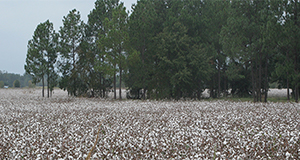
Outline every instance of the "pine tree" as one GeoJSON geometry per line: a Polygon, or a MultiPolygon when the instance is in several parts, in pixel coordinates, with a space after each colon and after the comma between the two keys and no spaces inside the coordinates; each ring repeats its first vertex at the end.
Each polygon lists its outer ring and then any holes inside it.
{"type": "Polygon", "coordinates": [[[285,37],[287,40],[286,46],[288,49],[288,51],[286,51],[286,60],[289,64],[290,61],[293,64],[286,70],[290,70],[287,72],[287,76],[291,79],[290,83],[291,83],[293,91],[293,95],[295,99],[296,102],[298,102],[300,90],[300,53],[299,55],[300,49],[300,40],[299,42],[300,34],[300,2],[298,1],[284,1],[284,6],[286,9],[286,13],[284,25],[285,37]]]}
{"type": "Polygon", "coordinates": [[[104,46],[104,43],[100,42],[101,37],[106,34],[105,26],[104,22],[105,18],[112,19],[112,12],[115,7],[119,4],[119,0],[97,0],[95,3],[95,7],[88,16],[88,22],[85,31],[84,42],[81,46],[81,52],[79,58],[80,62],[84,61],[85,62],[80,64],[82,64],[86,74],[84,74],[94,78],[85,77],[87,78],[89,86],[93,93],[98,91],[101,97],[105,97],[107,87],[110,88],[111,84],[111,79],[111,67],[108,63],[104,46]],[[92,79],[90,82],[88,79],[92,79]]]}
{"type": "Polygon", "coordinates": [[[33,78],[33,83],[35,84],[38,82],[42,81],[43,86],[42,93],[43,98],[44,96],[44,81],[45,75],[47,78],[48,92],[47,97],[49,97],[49,92],[50,86],[57,80],[51,81],[50,79],[51,75],[56,74],[55,71],[54,66],[56,61],[57,55],[57,49],[56,51],[57,43],[57,33],[56,35],[54,28],[53,30],[53,25],[48,19],[47,21],[38,25],[34,33],[33,38],[34,39],[29,40],[28,45],[28,51],[26,61],[26,63],[24,67],[26,71],[26,73],[30,74],[33,78]]]}
{"type": "Polygon", "coordinates": [[[68,94],[76,96],[78,90],[77,85],[78,87],[81,83],[80,75],[76,69],[77,67],[78,58],[79,46],[82,41],[84,25],[83,21],[80,18],[80,12],[75,9],[74,9],[68,13],[68,15],[63,17],[63,25],[60,29],[59,34],[60,56],[59,65],[59,69],[61,73],[63,76],[60,82],[59,83],[60,88],[61,88],[68,91],[68,94]]]}
{"type": "Polygon", "coordinates": [[[133,10],[130,16],[130,20],[128,23],[129,27],[130,47],[131,51],[129,51],[128,68],[129,72],[125,76],[125,82],[127,86],[131,89],[132,94],[137,95],[136,98],[141,98],[139,93],[142,92],[142,97],[146,98],[145,92],[148,90],[152,90],[150,85],[151,83],[151,76],[153,69],[153,58],[152,53],[150,48],[153,44],[152,40],[155,34],[155,29],[162,27],[154,25],[158,19],[155,9],[154,1],[146,0],[138,1],[136,5],[132,6],[133,10]]]}
{"type": "MultiPolygon", "coordinates": [[[[262,1],[259,0],[255,1],[248,0],[246,1],[232,1],[230,11],[229,9],[230,16],[227,20],[227,24],[222,29],[221,36],[221,40],[223,47],[225,51],[228,55],[230,60],[231,66],[237,65],[243,68],[240,69],[246,71],[240,76],[232,76],[235,77],[241,77],[245,80],[251,79],[251,84],[252,88],[251,90],[250,85],[244,86],[240,86],[238,90],[242,90],[246,94],[251,93],[253,97],[254,101],[262,101],[263,93],[265,91],[265,102],[267,97],[268,85],[268,80],[270,75],[268,69],[269,62],[270,52],[273,47],[271,47],[270,35],[272,28],[276,24],[271,20],[275,16],[271,10],[270,2],[266,0],[262,1]]],[[[232,71],[227,71],[232,73],[232,71]]],[[[239,73],[235,73],[236,75],[239,73]]]]}
{"type": "Polygon", "coordinates": [[[123,70],[125,66],[125,58],[126,48],[128,44],[128,29],[127,27],[128,15],[124,6],[121,2],[117,7],[113,9],[112,14],[112,19],[106,18],[104,23],[105,25],[105,29],[107,34],[103,35],[100,35],[99,42],[99,46],[103,46],[103,50],[105,50],[107,58],[112,65],[113,67],[113,74],[114,80],[113,78],[114,90],[114,99],[116,99],[116,72],[119,71],[120,82],[119,93],[119,98],[122,99],[121,92],[121,86],[123,70]]]}

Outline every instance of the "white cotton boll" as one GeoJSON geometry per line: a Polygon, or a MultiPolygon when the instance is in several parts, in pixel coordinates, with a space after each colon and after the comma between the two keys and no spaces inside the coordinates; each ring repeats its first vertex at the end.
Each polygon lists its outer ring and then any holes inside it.
{"type": "Polygon", "coordinates": [[[42,159],[39,157],[43,156],[41,154],[37,154],[37,159],[42,159]]]}
{"type": "MultiPolygon", "coordinates": [[[[4,126],[2,137],[4,139],[0,144],[5,146],[10,145],[17,146],[16,150],[13,148],[8,149],[11,155],[8,159],[20,159],[21,152],[28,149],[23,146],[29,143],[33,149],[32,155],[42,154],[43,153],[48,154],[43,150],[57,146],[58,153],[65,151],[64,159],[72,159],[67,156],[69,153],[77,159],[84,159],[81,152],[88,152],[95,139],[95,133],[98,128],[99,120],[106,119],[103,123],[106,127],[106,134],[100,133],[99,141],[97,147],[97,152],[93,156],[105,157],[113,146],[119,146],[120,150],[114,150],[114,157],[106,157],[113,159],[121,158],[126,159],[137,157],[138,153],[131,152],[143,146],[144,154],[145,159],[161,159],[170,157],[170,153],[165,151],[163,156],[160,151],[172,147],[174,153],[171,153],[174,159],[184,158],[177,154],[183,154],[192,159],[202,159],[212,155],[220,149],[219,146],[214,148],[213,144],[216,143],[223,145],[229,153],[225,155],[220,154],[217,159],[235,159],[236,157],[245,158],[245,155],[236,148],[245,148],[247,153],[251,152],[258,157],[259,153],[252,148],[257,147],[264,147],[274,143],[278,148],[282,148],[285,139],[289,140],[289,148],[282,153],[281,151],[278,156],[286,156],[286,152],[290,152],[299,151],[295,147],[299,139],[299,130],[296,126],[298,121],[290,117],[297,117],[288,110],[289,104],[278,104],[274,103],[268,107],[269,104],[263,104],[267,106],[263,109],[259,103],[255,104],[243,102],[229,102],[225,101],[209,102],[170,101],[166,102],[156,101],[145,102],[137,101],[112,102],[107,100],[93,100],[82,98],[60,98],[48,100],[40,98],[45,104],[38,102],[34,99],[29,101],[31,106],[24,104],[24,111],[28,110],[35,115],[28,119],[24,118],[25,125],[20,121],[18,125],[27,126],[17,134],[14,132],[15,124],[4,126]],[[67,103],[61,102],[52,105],[48,102],[69,100],[67,103]],[[21,134],[24,134],[28,142],[20,141],[21,134]],[[201,150],[205,152],[204,154],[198,154],[201,150]],[[105,118],[98,118],[106,114],[105,118]],[[186,149],[186,143],[189,147],[189,150],[186,149]],[[41,129],[44,136],[40,135],[41,129]],[[91,128],[95,128],[92,134],[91,128]],[[38,114],[34,114],[37,110],[38,114]],[[43,122],[49,120],[48,123],[43,122]],[[284,109],[285,112],[280,112],[284,109]]],[[[7,114],[12,116],[7,118],[13,119],[17,116],[23,116],[30,112],[24,112],[24,114],[17,113],[7,114]]],[[[267,156],[259,155],[262,157],[269,157],[268,150],[261,152],[267,156]]],[[[51,158],[58,154],[54,149],[51,158]]],[[[4,118],[5,123],[11,121],[4,118]]],[[[289,158],[293,158],[291,153],[289,158]]],[[[25,98],[22,99],[28,103],[25,98]]],[[[0,153],[0,159],[3,158],[0,153]]],[[[29,159],[33,157],[25,157],[29,159]]]]}
{"type": "Polygon", "coordinates": [[[286,152],[285,156],[286,154],[286,158],[288,158],[292,155],[288,152],[286,152]]]}
{"type": "Polygon", "coordinates": [[[289,139],[289,143],[293,143],[294,141],[294,137],[291,137],[290,141],[289,139]]]}

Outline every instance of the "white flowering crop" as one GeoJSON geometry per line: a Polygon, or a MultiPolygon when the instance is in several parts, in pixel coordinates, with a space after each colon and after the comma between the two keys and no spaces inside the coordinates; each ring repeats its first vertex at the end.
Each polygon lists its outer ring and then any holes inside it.
{"type": "Polygon", "coordinates": [[[92,154],[92,159],[202,159],[300,159],[300,105],[296,103],[263,103],[216,101],[144,101],[132,100],[114,101],[107,99],[69,98],[64,91],[55,91],[53,98],[40,98],[40,90],[0,89],[0,159],[82,159],[86,158],[96,139],[99,126],[101,125],[101,131],[99,135],[99,140],[92,154]]]}

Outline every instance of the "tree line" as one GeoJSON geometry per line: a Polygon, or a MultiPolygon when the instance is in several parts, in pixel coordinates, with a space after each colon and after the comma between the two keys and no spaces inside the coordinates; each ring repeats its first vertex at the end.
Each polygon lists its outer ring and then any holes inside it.
{"type": "MultiPolygon", "coordinates": [[[[75,9],[63,18],[63,25],[57,33],[53,28],[53,24],[49,20],[38,25],[32,38],[28,43],[28,50],[25,67],[26,72],[32,75],[34,83],[48,81],[48,96],[53,87],[57,84],[71,95],[78,96],[97,96],[104,97],[107,90],[113,87],[114,93],[116,99],[116,78],[118,77],[120,83],[125,82],[126,87],[130,88],[130,95],[138,95],[137,98],[171,99],[187,98],[200,99],[203,91],[209,89],[211,97],[216,98],[230,94],[234,96],[252,96],[254,101],[267,101],[269,86],[270,82],[278,82],[281,86],[292,89],[292,94],[287,90],[288,100],[290,93],[297,102],[299,97],[300,81],[299,66],[300,62],[299,45],[300,25],[300,2],[295,0],[243,0],[235,1],[201,0],[183,0],[179,1],[167,0],[140,0],[132,6],[131,15],[127,12],[122,2],[118,0],[97,0],[94,7],[88,16],[88,20],[86,24],[80,19],[80,13],[75,9]]],[[[118,95],[121,99],[121,83],[118,95]]]]}
{"type": "Polygon", "coordinates": [[[9,73],[6,71],[0,71],[0,88],[4,88],[4,86],[13,87],[24,87],[29,86],[29,84],[32,79],[30,75],[26,74],[21,75],[19,74],[9,73]]]}

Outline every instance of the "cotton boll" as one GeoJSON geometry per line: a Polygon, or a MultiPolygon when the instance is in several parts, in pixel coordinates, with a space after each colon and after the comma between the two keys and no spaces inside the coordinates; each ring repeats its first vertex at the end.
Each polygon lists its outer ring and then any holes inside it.
{"type": "MultiPolygon", "coordinates": [[[[20,134],[16,134],[15,125],[7,125],[8,132],[0,133],[0,137],[6,137],[0,144],[7,145],[17,144],[17,148],[10,148],[11,157],[19,156],[22,150],[31,149],[34,156],[43,153],[52,157],[67,159],[70,155],[75,159],[84,158],[94,143],[100,120],[104,119],[94,156],[108,158],[126,157],[126,159],[133,157],[138,158],[139,154],[150,159],[163,159],[169,157],[181,159],[194,157],[197,155],[202,159],[210,157],[217,151],[220,158],[231,158],[248,156],[253,157],[265,157],[276,156],[276,152],[271,150],[271,146],[279,148],[284,146],[288,141],[287,151],[292,155],[292,151],[299,150],[296,146],[299,138],[299,128],[295,127],[298,115],[292,112],[288,104],[256,104],[245,102],[231,102],[225,101],[207,102],[197,101],[193,102],[185,101],[170,101],[166,102],[158,101],[124,101],[118,102],[103,100],[96,101],[88,99],[78,98],[71,99],[67,98],[54,99],[54,101],[65,101],[63,102],[51,102],[51,100],[30,98],[32,99],[22,103],[22,107],[14,106],[10,108],[20,109],[20,114],[7,114],[15,112],[7,110],[6,114],[8,119],[4,119],[7,123],[17,117],[22,115],[22,120],[18,121],[19,130],[20,134]],[[254,148],[259,149],[265,148],[262,152],[258,153],[254,148]],[[55,148],[52,152],[49,148],[55,148]]],[[[286,156],[284,153],[277,156],[286,156]]]]}

